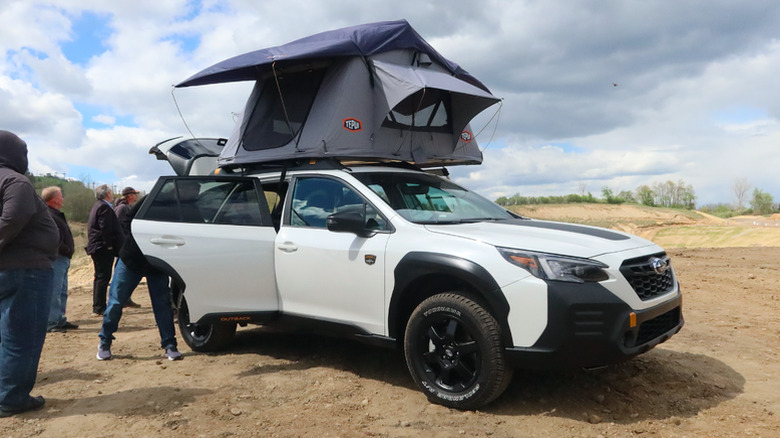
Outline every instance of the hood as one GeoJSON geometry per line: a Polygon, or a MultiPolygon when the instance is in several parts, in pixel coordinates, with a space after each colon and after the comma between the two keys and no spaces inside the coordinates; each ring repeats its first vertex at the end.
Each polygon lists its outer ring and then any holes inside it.
{"type": "Polygon", "coordinates": [[[9,168],[19,173],[24,174],[27,170],[28,166],[27,151],[27,144],[16,135],[8,131],[0,130],[0,166],[9,168]]]}
{"type": "Polygon", "coordinates": [[[526,250],[585,258],[593,258],[601,255],[656,245],[639,237],[629,234],[607,229],[566,223],[520,219],[500,222],[486,222],[451,225],[426,225],[427,229],[432,232],[450,235],[483,242],[494,246],[526,250]]]}

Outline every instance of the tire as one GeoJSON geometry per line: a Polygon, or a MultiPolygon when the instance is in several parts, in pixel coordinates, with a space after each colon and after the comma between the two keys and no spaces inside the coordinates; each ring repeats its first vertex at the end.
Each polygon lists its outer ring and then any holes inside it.
{"type": "Polygon", "coordinates": [[[477,409],[496,399],[506,388],[512,376],[512,369],[508,366],[501,341],[500,326],[490,313],[478,303],[460,293],[443,293],[429,298],[420,303],[411,315],[406,328],[404,346],[407,365],[414,380],[431,402],[458,409],[477,409]]]}
{"type": "Polygon", "coordinates": [[[193,351],[202,352],[211,352],[220,350],[229,345],[233,338],[236,330],[236,323],[215,323],[205,324],[191,323],[190,320],[186,299],[182,298],[181,305],[178,311],[178,322],[181,335],[185,342],[193,351]]]}

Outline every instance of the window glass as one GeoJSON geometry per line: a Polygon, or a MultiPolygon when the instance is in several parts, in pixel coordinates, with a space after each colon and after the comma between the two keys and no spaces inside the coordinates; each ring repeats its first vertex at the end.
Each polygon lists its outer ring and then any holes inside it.
{"type": "Polygon", "coordinates": [[[260,201],[252,181],[246,180],[219,181],[203,179],[171,179],[166,182],[151,203],[144,217],[146,219],[173,222],[198,223],[210,223],[234,225],[263,225],[260,201]]]}
{"type": "Polygon", "coordinates": [[[387,222],[375,208],[369,204],[353,189],[340,181],[328,178],[311,177],[309,178],[299,178],[296,183],[293,194],[290,222],[293,226],[305,226],[321,228],[326,228],[326,220],[329,215],[342,212],[358,212],[364,217],[367,228],[378,230],[387,229],[387,222]]]}
{"type": "Polygon", "coordinates": [[[467,190],[447,180],[432,175],[417,173],[357,173],[353,175],[383,199],[404,218],[414,223],[436,223],[440,224],[503,220],[515,218],[510,212],[473,192],[467,190]]]}

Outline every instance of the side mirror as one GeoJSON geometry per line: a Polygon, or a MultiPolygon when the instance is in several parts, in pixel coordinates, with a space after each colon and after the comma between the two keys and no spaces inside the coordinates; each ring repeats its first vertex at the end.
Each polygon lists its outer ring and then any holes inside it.
{"type": "Polygon", "coordinates": [[[328,230],[335,232],[344,232],[353,233],[360,237],[368,238],[376,234],[376,232],[367,228],[366,227],[364,216],[360,212],[354,211],[345,211],[332,214],[327,217],[326,222],[328,230]]]}

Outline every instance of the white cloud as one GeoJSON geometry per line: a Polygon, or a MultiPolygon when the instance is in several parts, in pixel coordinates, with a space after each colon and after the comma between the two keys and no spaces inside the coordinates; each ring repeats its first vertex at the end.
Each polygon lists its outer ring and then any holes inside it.
{"type": "Polygon", "coordinates": [[[114,125],[116,122],[116,118],[108,115],[101,114],[96,116],[95,115],[92,119],[92,120],[98,123],[106,125],[114,125]]]}

